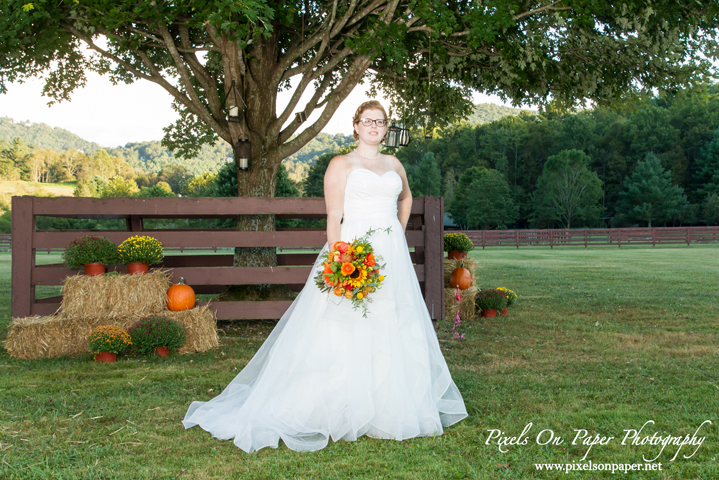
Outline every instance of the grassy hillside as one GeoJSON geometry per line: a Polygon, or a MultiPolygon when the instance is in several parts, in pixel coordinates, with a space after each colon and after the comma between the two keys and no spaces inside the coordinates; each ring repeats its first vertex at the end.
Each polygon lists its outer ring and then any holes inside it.
{"type": "Polygon", "coordinates": [[[20,181],[0,181],[0,200],[9,204],[12,196],[32,195],[35,196],[72,196],[77,182],[51,183],[40,183],[20,181]]]}

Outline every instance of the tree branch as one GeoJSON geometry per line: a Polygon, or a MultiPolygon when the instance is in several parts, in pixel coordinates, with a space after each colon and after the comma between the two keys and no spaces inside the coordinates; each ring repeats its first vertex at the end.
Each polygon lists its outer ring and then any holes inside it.
{"type": "Polygon", "coordinates": [[[513,16],[513,20],[518,20],[527,16],[533,15],[534,14],[539,13],[545,10],[553,10],[557,11],[564,10],[571,10],[573,7],[554,7],[563,0],[555,0],[551,3],[543,6],[517,15],[513,16]]]}

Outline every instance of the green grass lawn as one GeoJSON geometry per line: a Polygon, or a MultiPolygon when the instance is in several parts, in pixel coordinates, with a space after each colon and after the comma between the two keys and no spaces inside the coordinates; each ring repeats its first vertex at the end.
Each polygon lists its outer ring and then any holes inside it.
{"type": "MultiPolygon", "coordinates": [[[[400,442],[362,438],[358,441],[333,443],[318,453],[296,453],[283,446],[246,455],[229,441],[218,441],[198,427],[186,431],[180,423],[191,401],[212,399],[247,363],[272,328],[265,324],[227,328],[218,351],[162,359],[122,357],[116,364],[99,364],[90,356],[30,361],[17,360],[0,351],[0,478],[132,479],[137,478],[315,478],[319,479],[394,478],[562,479],[566,478],[719,479],[719,414],[719,301],[719,245],[659,248],[486,249],[469,254],[479,261],[478,282],[482,288],[505,286],[517,292],[520,299],[507,316],[463,323],[465,340],[455,340],[446,332],[451,323],[440,322],[440,342],[452,375],[465,400],[470,417],[446,430],[444,435],[400,442]],[[608,444],[593,446],[583,462],[635,464],[658,456],[662,471],[622,473],[537,472],[534,463],[581,463],[588,446],[571,442],[580,428],[590,436],[614,436],[608,444]],[[672,462],[678,447],[655,445],[621,445],[626,429],[639,429],[650,419],[641,436],[691,436],[704,420],[712,420],[696,436],[707,438],[690,459],[697,446],[686,445],[672,462]],[[495,443],[486,444],[490,428],[503,431],[505,436],[517,436],[532,422],[526,445],[509,445],[502,454],[495,443]],[[536,435],[545,429],[564,439],[559,445],[538,445],[536,435]]],[[[0,339],[9,323],[10,255],[0,253],[0,339]]]]}

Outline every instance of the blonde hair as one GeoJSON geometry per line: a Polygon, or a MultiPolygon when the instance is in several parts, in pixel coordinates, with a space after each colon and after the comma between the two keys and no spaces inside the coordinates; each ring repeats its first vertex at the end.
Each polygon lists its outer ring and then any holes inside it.
{"type": "Polygon", "coordinates": [[[355,130],[354,132],[354,125],[360,122],[361,116],[366,110],[375,109],[382,111],[385,118],[387,121],[387,114],[384,108],[379,101],[375,100],[371,100],[361,104],[358,108],[353,118],[353,136],[355,140],[359,140],[359,136],[355,130]]]}

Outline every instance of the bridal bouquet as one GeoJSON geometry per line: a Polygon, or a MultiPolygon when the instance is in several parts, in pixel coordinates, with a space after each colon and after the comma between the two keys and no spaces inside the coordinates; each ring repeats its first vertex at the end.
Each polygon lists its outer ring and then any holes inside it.
{"type": "MultiPolygon", "coordinates": [[[[327,259],[323,264],[323,269],[318,271],[314,278],[317,286],[323,292],[331,292],[340,297],[344,297],[351,300],[354,310],[361,308],[363,312],[363,317],[367,317],[367,302],[372,301],[368,297],[370,293],[380,288],[385,277],[379,272],[386,264],[380,265],[376,261],[383,260],[381,256],[375,257],[372,246],[367,240],[378,229],[370,229],[366,234],[349,243],[341,241],[335,243],[327,254],[327,259]]],[[[390,226],[384,229],[388,234],[391,230],[390,226]]]]}

